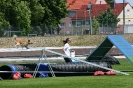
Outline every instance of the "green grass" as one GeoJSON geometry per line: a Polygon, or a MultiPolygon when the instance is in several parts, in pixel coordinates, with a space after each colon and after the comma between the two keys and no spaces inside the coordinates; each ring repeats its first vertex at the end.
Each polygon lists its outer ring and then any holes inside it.
{"type": "Polygon", "coordinates": [[[112,65],[112,68],[117,70],[124,71],[133,71],[133,63],[126,59],[121,59],[119,60],[120,64],[121,65],[112,65]]]}
{"type": "Polygon", "coordinates": [[[128,75],[130,76],[119,75],[115,76],[85,76],[69,77],[63,77],[47,78],[41,78],[29,79],[13,80],[9,80],[1,81],[0,84],[0,88],[132,88],[132,86],[133,74],[128,75]]]}
{"type": "MultiPolygon", "coordinates": [[[[133,77],[133,73],[128,73],[131,75],[127,76],[119,74],[118,74],[114,76],[106,76],[108,75],[102,76],[80,76],[64,77],[56,77],[40,78],[24,79],[24,78],[20,80],[4,80],[0,81],[0,88],[132,88],[133,84],[132,85],[133,77]]],[[[118,61],[122,64],[120,65],[112,65],[113,69],[118,70],[133,70],[133,64],[131,63],[126,59],[121,59],[118,61]]]]}

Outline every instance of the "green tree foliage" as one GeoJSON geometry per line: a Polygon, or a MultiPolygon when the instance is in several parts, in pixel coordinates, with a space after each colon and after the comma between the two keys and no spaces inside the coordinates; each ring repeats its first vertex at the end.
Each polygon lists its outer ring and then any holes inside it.
{"type": "Polygon", "coordinates": [[[31,13],[31,25],[33,26],[37,26],[42,24],[41,21],[45,14],[45,9],[43,8],[46,8],[42,6],[38,1],[39,0],[24,0],[28,2],[31,13]]]}
{"type": "Polygon", "coordinates": [[[67,16],[68,12],[66,4],[66,0],[0,0],[0,12],[2,13],[1,16],[4,16],[2,15],[3,13],[5,17],[3,17],[4,22],[2,24],[7,22],[12,27],[17,27],[19,28],[15,31],[22,31],[23,35],[27,35],[30,31],[31,30],[31,26],[44,26],[45,24],[48,25],[53,25],[56,27],[53,29],[58,30],[57,27],[58,29],[57,25],[60,24],[60,20],[65,17],[67,16]]]}
{"type": "Polygon", "coordinates": [[[15,31],[22,31],[23,36],[24,35],[27,35],[29,33],[30,29],[31,19],[30,21],[31,15],[31,13],[29,8],[27,4],[29,3],[19,0],[1,0],[0,7],[1,8],[0,12],[4,12],[2,13],[5,14],[5,18],[2,18],[6,20],[7,20],[10,26],[13,27],[17,27],[19,28],[15,31]]]}
{"type": "Polygon", "coordinates": [[[96,35],[98,33],[99,23],[95,18],[92,20],[92,22],[93,34],[96,35]]]}
{"type": "Polygon", "coordinates": [[[31,22],[30,17],[31,19],[31,12],[28,6],[27,7],[27,2],[21,1],[20,2],[18,1],[13,0],[11,3],[10,8],[10,12],[9,10],[10,15],[9,13],[10,17],[9,20],[11,25],[15,27],[19,27],[19,30],[17,31],[22,31],[23,36],[24,35],[27,35],[30,31],[30,26],[31,22]]]}
{"type": "Polygon", "coordinates": [[[67,7],[66,4],[66,0],[39,0],[39,2],[44,8],[45,6],[45,14],[41,22],[43,22],[41,23],[48,25],[46,24],[51,25],[51,24],[54,25],[59,24],[60,23],[60,19],[66,17],[68,13],[67,7]]]}
{"type": "Polygon", "coordinates": [[[4,32],[5,30],[3,29],[6,29],[10,26],[9,21],[6,20],[5,15],[4,13],[0,12],[0,36],[4,36],[4,32]]]}
{"type": "Polygon", "coordinates": [[[107,10],[101,13],[100,14],[97,18],[96,18],[99,23],[104,26],[108,26],[109,27],[114,28],[118,25],[116,24],[121,20],[119,19],[118,19],[116,15],[114,15],[111,8],[109,7],[107,10]]]}
{"type": "Polygon", "coordinates": [[[108,4],[112,2],[114,2],[114,0],[105,0],[108,4]]]}
{"type": "Polygon", "coordinates": [[[5,0],[1,0],[0,3],[0,36],[4,36],[4,34],[5,30],[3,29],[9,29],[7,28],[11,25],[10,24],[7,17],[6,18],[7,12],[6,14],[7,10],[6,7],[7,9],[8,5],[5,0]]]}

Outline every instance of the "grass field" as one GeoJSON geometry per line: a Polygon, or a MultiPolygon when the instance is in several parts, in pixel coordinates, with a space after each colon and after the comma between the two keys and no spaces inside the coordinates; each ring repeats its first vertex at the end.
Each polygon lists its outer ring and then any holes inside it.
{"type": "MultiPolygon", "coordinates": [[[[0,83],[0,88],[132,88],[133,84],[132,85],[133,77],[133,73],[131,72],[127,72],[131,75],[127,76],[119,74],[118,74],[114,76],[106,76],[108,75],[102,76],[80,76],[64,77],[56,77],[40,78],[24,79],[24,78],[20,80],[1,80],[0,83]]],[[[118,61],[122,64],[118,65],[112,65],[113,69],[123,71],[133,71],[133,64],[131,63],[126,59],[121,59],[118,61]]]]}

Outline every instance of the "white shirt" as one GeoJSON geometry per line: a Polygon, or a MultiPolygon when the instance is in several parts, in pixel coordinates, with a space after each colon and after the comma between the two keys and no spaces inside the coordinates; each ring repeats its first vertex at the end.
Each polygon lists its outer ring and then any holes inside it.
{"type": "Polygon", "coordinates": [[[70,56],[70,46],[67,42],[64,46],[64,50],[66,55],[69,56],[70,56]]]}

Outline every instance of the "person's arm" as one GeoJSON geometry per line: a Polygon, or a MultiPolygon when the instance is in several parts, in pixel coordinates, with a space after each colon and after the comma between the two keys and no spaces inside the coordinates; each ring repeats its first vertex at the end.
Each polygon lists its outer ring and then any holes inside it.
{"type": "Polygon", "coordinates": [[[64,55],[65,53],[66,55],[66,52],[68,48],[68,44],[65,44],[63,48],[64,55]]]}
{"type": "Polygon", "coordinates": [[[63,52],[65,55],[65,49],[63,47],[63,52]]]}

